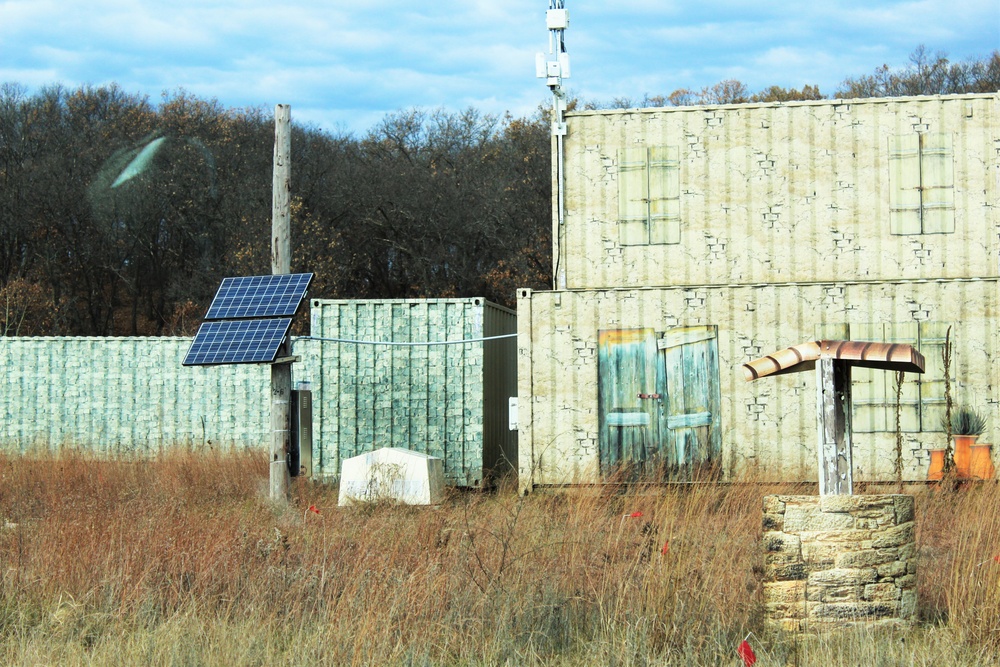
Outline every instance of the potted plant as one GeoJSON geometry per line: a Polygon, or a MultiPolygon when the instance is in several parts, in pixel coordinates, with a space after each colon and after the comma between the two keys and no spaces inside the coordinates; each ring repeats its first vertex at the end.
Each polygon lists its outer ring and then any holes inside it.
{"type": "Polygon", "coordinates": [[[964,406],[959,406],[952,414],[951,427],[954,443],[954,459],[956,472],[959,478],[969,478],[972,452],[971,448],[979,436],[985,430],[987,422],[986,417],[974,409],[964,406]]]}

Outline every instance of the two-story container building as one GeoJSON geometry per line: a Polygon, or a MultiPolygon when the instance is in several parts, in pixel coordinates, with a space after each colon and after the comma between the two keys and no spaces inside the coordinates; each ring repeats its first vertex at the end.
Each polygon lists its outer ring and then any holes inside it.
{"type": "Polygon", "coordinates": [[[928,360],[924,375],[906,374],[897,391],[895,374],[856,368],[853,379],[855,481],[893,479],[898,415],[905,479],[925,479],[930,448],[944,447],[945,343],[952,344],[950,378],[953,401],[985,411],[992,419],[982,441],[993,442],[998,428],[1000,231],[1000,94],[580,112],[568,113],[561,171],[554,169],[554,228],[555,290],[518,292],[519,473],[522,486],[598,482],[623,464],[662,465],[674,470],[709,464],[731,477],[753,466],[775,480],[816,480],[815,377],[799,373],[747,383],[741,364],[810,339],[844,339],[910,343],[928,360]]]}

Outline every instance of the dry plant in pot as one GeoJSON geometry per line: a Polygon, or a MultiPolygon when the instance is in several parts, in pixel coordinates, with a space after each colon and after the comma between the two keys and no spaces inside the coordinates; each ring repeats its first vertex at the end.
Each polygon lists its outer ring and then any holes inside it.
{"type": "Polygon", "coordinates": [[[979,436],[985,430],[987,423],[986,417],[974,409],[964,406],[959,406],[952,414],[951,427],[954,443],[954,459],[956,472],[959,478],[970,477],[971,448],[979,436]]]}

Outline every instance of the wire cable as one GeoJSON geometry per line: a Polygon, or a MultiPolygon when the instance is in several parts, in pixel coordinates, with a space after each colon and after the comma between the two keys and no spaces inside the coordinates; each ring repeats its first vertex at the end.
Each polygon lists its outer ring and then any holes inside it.
{"type": "Polygon", "coordinates": [[[295,341],[304,340],[314,340],[324,342],[332,342],[348,344],[365,345],[406,346],[424,346],[447,345],[473,343],[504,339],[517,337],[518,333],[459,340],[441,341],[414,341],[406,342],[384,341],[370,341],[340,338],[332,338],[309,336],[296,337],[295,341]]]}

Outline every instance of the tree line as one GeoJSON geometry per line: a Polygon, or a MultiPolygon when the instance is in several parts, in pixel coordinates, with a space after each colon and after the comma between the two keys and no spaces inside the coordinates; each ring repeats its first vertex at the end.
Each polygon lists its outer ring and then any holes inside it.
{"type": "MultiPolygon", "coordinates": [[[[193,333],[222,277],[269,273],[273,115],[263,108],[235,109],[179,91],[165,94],[158,103],[114,85],[68,89],[56,84],[29,95],[24,87],[10,83],[0,86],[0,335],[180,335],[193,333]]],[[[340,135],[292,124],[292,270],[316,273],[311,295],[318,298],[404,298],[480,296],[512,307],[516,288],[546,289],[551,285],[551,172],[548,121],[544,110],[529,118],[498,117],[470,109],[459,112],[408,109],[389,114],[362,136],[340,135]]],[[[879,67],[873,74],[843,81],[836,98],[1000,91],[1000,52],[956,64],[919,46],[906,68],[879,67]]],[[[595,108],[786,101],[824,98],[815,85],[792,90],[773,86],[753,94],[739,81],[726,80],[700,90],[602,102],[573,101],[576,108],[595,108]]]]}
{"type": "MultiPolygon", "coordinates": [[[[274,128],[270,109],[233,109],[180,92],[167,95],[156,105],[115,85],[69,89],[55,85],[30,96],[17,84],[0,86],[0,335],[187,335],[196,327],[222,276],[270,273],[271,182],[274,128]]],[[[461,112],[407,110],[388,115],[363,137],[338,136],[309,127],[292,125],[292,214],[293,270],[315,272],[312,294],[319,297],[380,298],[480,296],[512,306],[516,287],[543,287],[549,283],[550,161],[546,120],[491,116],[471,109],[461,112]]]]}
{"type": "MultiPolygon", "coordinates": [[[[932,53],[921,44],[909,55],[909,64],[900,68],[893,68],[885,64],[876,68],[872,74],[846,78],[829,98],[844,99],[975,93],[992,93],[1000,91],[1000,49],[984,57],[974,57],[961,61],[951,61],[945,52],[932,53]]],[[[682,88],[667,94],[647,94],[640,98],[620,97],[607,102],[586,102],[581,105],[589,109],[710,105],[820,100],[828,98],[814,85],[804,85],[801,89],[770,86],[753,93],[743,81],[727,79],[697,90],[682,88]]]]}

